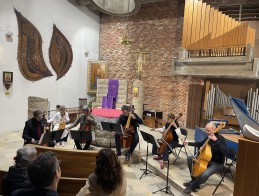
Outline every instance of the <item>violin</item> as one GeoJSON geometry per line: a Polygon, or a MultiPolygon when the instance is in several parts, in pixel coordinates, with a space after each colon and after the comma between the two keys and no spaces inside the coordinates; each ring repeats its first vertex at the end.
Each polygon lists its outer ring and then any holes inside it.
{"type": "Polygon", "coordinates": [[[182,113],[179,113],[177,118],[174,119],[170,124],[166,130],[162,135],[162,138],[164,139],[160,139],[159,142],[160,147],[157,150],[158,154],[162,155],[167,148],[166,144],[164,141],[168,142],[167,143],[171,143],[173,139],[173,136],[172,131],[169,131],[175,122],[176,121],[183,116],[182,113]]]}
{"type": "MultiPolygon", "coordinates": [[[[207,168],[208,164],[210,161],[212,157],[211,147],[208,143],[210,139],[211,138],[208,138],[203,145],[199,151],[199,155],[198,157],[193,159],[192,176],[193,177],[197,177],[201,175],[207,168]]],[[[216,133],[221,130],[221,129],[225,127],[225,122],[220,122],[220,125],[216,128],[215,133],[216,133]]]]}

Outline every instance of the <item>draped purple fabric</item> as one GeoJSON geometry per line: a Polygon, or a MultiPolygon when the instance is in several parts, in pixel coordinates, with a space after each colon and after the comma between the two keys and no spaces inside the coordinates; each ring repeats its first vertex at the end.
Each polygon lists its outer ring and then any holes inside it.
{"type": "Polygon", "coordinates": [[[115,109],[116,107],[116,102],[118,94],[118,89],[119,81],[117,80],[109,80],[108,87],[108,92],[107,96],[103,96],[102,103],[102,108],[110,108],[115,109]]]}

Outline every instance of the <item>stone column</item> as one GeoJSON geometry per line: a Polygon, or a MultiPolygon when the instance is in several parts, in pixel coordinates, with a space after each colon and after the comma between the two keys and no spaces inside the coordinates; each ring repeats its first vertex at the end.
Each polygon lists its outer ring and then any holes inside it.
{"type": "Polygon", "coordinates": [[[142,120],[143,112],[144,95],[144,91],[143,82],[138,79],[136,80],[134,80],[133,85],[133,94],[132,105],[134,105],[135,111],[135,112],[142,120]]]}

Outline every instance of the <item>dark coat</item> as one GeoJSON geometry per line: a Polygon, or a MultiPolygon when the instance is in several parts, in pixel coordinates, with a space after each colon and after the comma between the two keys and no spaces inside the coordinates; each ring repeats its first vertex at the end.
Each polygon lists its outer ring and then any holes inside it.
{"type": "Polygon", "coordinates": [[[31,143],[32,137],[35,140],[39,140],[40,138],[38,136],[37,129],[38,125],[40,125],[41,131],[42,134],[44,132],[44,128],[42,123],[38,121],[34,118],[32,118],[30,119],[29,120],[25,122],[25,126],[23,132],[22,138],[25,140],[25,144],[27,144],[31,143]]]}
{"type": "Polygon", "coordinates": [[[30,181],[28,177],[27,171],[27,167],[21,168],[19,168],[12,166],[8,168],[10,169],[9,170],[7,174],[3,179],[2,184],[3,182],[3,194],[4,196],[8,196],[15,190],[23,188],[31,188],[32,186],[30,181]]]}

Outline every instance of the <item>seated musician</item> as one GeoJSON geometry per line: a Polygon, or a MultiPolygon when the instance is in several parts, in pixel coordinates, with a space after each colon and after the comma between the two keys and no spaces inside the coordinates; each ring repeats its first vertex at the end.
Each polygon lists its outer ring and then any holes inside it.
{"type": "MultiPolygon", "coordinates": [[[[165,126],[162,128],[158,128],[154,130],[162,133],[167,130],[170,125],[171,125],[171,128],[167,131],[171,131],[173,137],[171,142],[168,142],[172,149],[179,146],[179,138],[175,130],[179,127],[178,121],[177,120],[174,114],[170,113],[167,116],[167,120],[165,126]]],[[[164,167],[164,161],[168,161],[169,155],[169,150],[167,146],[166,145],[166,149],[163,152],[157,148],[157,147],[153,145],[152,152],[152,154],[158,154],[158,156],[153,158],[153,159],[158,160],[160,160],[160,168],[163,169],[164,167]]]]}
{"type": "MultiPolygon", "coordinates": [[[[69,124],[66,128],[66,129],[70,129],[77,126],[80,123],[79,131],[91,131],[94,129],[97,124],[94,119],[94,118],[90,113],[89,107],[87,105],[83,105],[82,108],[82,110],[83,114],[79,115],[79,117],[71,124],[69,124]]],[[[82,148],[81,143],[84,142],[84,141],[75,139],[74,141],[77,148],[77,149],[82,150],[82,148]]],[[[84,146],[83,150],[88,150],[90,147],[92,140],[86,140],[85,142],[85,146],[84,146]]]]}
{"type": "MultiPolygon", "coordinates": [[[[135,113],[130,110],[133,109],[129,106],[125,105],[123,105],[121,109],[123,113],[119,116],[118,123],[122,125],[123,126],[125,126],[129,117],[131,117],[130,122],[130,126],[134,129],[132,135],[132,142],[129,149],[126,153],[125,155],[126,159],[126,161],[129,161],[131,156],[139,141],[139,138],[137,130],[138,124],[142,124],[143,122],[141,118],[135,113]]],[[[115,134],[115,139],[117,156],[121,156],[121,146],[120,139],[121,135],[119,134],[115,134]]]]}
{"type": "MultiPolygon", "coordinates": [[[[201,184],[205,183],[209,177],[215,173],[220,171],[224,166],[225,156],[233,154],[233,151],[225,145],[225,138],[219,134],[214,123],[208,123],[205,128],[208,135],[209,142],[208,143],[211,147],[211,151],[212,155],[211,159],[208,164],[207,168],[200,176],[192,177],[192,180],[183,184],[183,185],[188,188],[184,189],[184,193],[189,194],[199,188],[201,184]]],[[[204,141],[200,142],[189,142],[186,140],[184,141],[184,145],[194,146],[197,147],[201,147],[207,140],[206,138],[204,141]]],[[[189,156],[187,159],[189,170],[192,176],[193,172],[193,156],[189,156]]]]}
{"type": "MultiPolygon", "coordinates": [[[[64,124],[64,125],[68,123],[70,121],[68,113],[66,111],[66,107],[63,105],[62,104],[59,108],[59,112],[56,113],[52,118],[47,121],[49,123],[53,123],[54,129],[53,127],[53,131],[58,131],[56,130],[64,129],[64,127],[59,126],[63,124],[64,124]]],[[[56,140],[56,145],[57,147],[61,145],[63,148],[66,145],[68,134],[65,134],[67,135],[59,140],[56,140]]]]}
{"type": "Polygon", "coordinates": [[[25,144],[37,144],[39,139],[40,139],[41,135],[44,131],[44,127],[41,121],[43,116],[43,115],[42,111],[38,110],[37,110],[33,112],[33,118],[30,119],[25,122],[25,126],[23,130],[23,134],[22,137],[25,141],[24,145],[25,144]]]}

